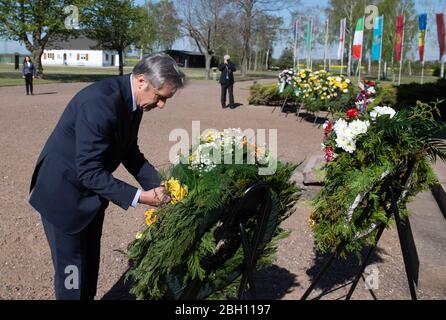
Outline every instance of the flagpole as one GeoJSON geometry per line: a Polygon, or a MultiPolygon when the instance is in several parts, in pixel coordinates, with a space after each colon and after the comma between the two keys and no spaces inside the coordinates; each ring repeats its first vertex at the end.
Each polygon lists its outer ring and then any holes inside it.
{"type": "Polygon", "coordinates": [[[426,44],[427,40],[427,35],[428,29],[426,26],[424,37],[423,46],[424,44],[423,53],[423,60],[421,62],[422,66],[421,73],[421,79],[420,83],[422,84],[424,83],[424,79],[425,63],[425,57],[424,57],[426,53],[426,48],[427,48],[426,44]]]}
{"type": "MultiPolygon", "coordinates": [[[[344,55],[345,43],[346,23],[346,19],[343,27],[341,27],[341,36],[343,40],[342,44],[341,53],[341,69],[340,74],[342,77],[343,73],[343,69],[344,55]]],[[[341,21],[341,26],[342,24],[342,19],[341,21]]]]}
{"type": "Polygon", "coordinates": [[[293,23],[293,32],[294,42],[293,59],[293,70],[296,70],[296,42],[297,24],[296,26],[297,20],[294,20],[293,23]]]}
{"type": "Polygon", "coordinates": [[[402,39],[401,49],[400,64],[399,68],[398,85],[402,84],[401,83],[401,76],[402,70],[403,54],[404,44],[405,22],[405,17],[403,14],[403,22],[402,39]]]}
{"type": "Polygon", "coordinates": [[[381,38],[380,49],[378,67],[378,80],[380,80],[381,76],[381,70],[382,52],[383,37],[384,31],[384,15],[382,15],[381,18],[381,38]]]}
{"type": "Polygon", "coordinates": [[[328,37],[329,18],[327,16],[326,23],[326,33],[325,38],[324,55],[324,71],[326,71],[326,67],[327,53],[328,37]]]}
{"type": "Polygon", "coordinates": [[[297,71],[299,71],[299,66],[300,62],[299,55],[299,44],[298,37],[299,31],[298,33],[298,28],[300,24],[300,17],[299,15],[299,20],[297,20],[297,24],[296,39],[296,50],[297,66],[297,71]]]}
{"type": "Polygon", "coordinates": [[[312,47],[313,35],[314,21],[314,17],[312,17],[310,29],[310,69],[313,70],[312,67],[312,47]]]}
{"type": "Polygon", "coordinates": [[[365,18],[363,15],[363,27],[362,25],[363,32],[361,47],[361,51],[360,56],[358,63],[359,70],[358,75],[358,82],[362,81],[361,80],[361,68],[362,60],[363,50],[364,34],[364,26],[365,18]]]}

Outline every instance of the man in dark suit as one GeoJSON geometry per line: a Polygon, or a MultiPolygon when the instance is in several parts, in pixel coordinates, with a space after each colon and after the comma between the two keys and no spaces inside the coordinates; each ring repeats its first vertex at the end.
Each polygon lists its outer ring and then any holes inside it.
{"type": "Polygon", "coordinates": [[[221,88],[221,104],[222,108],[227,108],[226,101],[226,94],[228,91],[229,97],[229,106],[232,110],[235,107],[234,102],[233,90],[234,80],[233,72],[237,71],[236,70],[235,66],[230,60],[230,56],[225,54],[224,59],[224,63],[219,65],[219,69],[221,72],[220,80],[221,88]]]}
{"type": "Polygon", "coordinates": [[[137,135],[143,112],[158,108],[163,109],[167,99],[172,97],[178,89],[183,88],[185,77],[174,60],[166,54],[155,54],[140,61],[134,68],[132,74],[100,81],[85,88],[75,95],[67,106],[54,130],[48,139],[38,159],[32,178],[30,204],[40,213],[47,238],[50,246],[55,273],[55,290],[57,299],[93,299],[96,293],[100,253],[100,243],[104,213],[110,201],[126,210],[131,206],[135,207],[139,203],[156,206],[170,201],[157,172],[140,151],[137,142],[137,135]],[[115,178],[111,175],[121,163],[136,179],[143,189],[137,188],[115,178]]]}

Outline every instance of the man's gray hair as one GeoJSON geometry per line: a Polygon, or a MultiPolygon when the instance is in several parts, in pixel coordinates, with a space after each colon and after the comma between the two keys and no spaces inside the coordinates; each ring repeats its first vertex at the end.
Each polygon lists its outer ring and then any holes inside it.
{"type": "Polygon", "coordinates": [[[169,83],[176,89],[181,89],[185,84],[185,75],[179,68],[175,60],[167,54],[163,53],[155,53],[139,61],[134,67],[132,73],[135,76],[142,74],[149,83],[156,88],[161,88],[165,83],[169,83]]]}

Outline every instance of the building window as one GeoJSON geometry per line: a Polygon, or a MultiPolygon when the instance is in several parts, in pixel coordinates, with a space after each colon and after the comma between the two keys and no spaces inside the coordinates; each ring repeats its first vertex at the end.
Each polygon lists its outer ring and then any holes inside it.
{"type": "Polygon", "coordinates": [[[55,58],[55,57],[54,53],[48,53],[48,59],[50,59],[54,60],[55,58]]]}
{"type": "Polygon", "coordinates": [[[105,54],[105,60],[108,61],[109,59],[109,55],[107,54],[105,54]]]}
{"type": "Polygon", "coordinates": [[[81,60],[88,61],[89,59],[89,54],[85,53],[80,53],[82,54],[78,54],[78,59],[76,60],[81,60]]]}

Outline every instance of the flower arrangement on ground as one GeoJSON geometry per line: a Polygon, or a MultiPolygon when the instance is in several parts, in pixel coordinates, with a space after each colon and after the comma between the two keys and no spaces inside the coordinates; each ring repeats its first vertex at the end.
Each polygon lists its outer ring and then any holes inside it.
{"type": "Polygon", "coordinates": [[[323,126],[324,136],[323,149],[325,153],[325,184],[314,200],[315,209],[309,219],[318,248],[323,251],[333,251],[342,240],[348,243],[345,250],[359,253],[363,246],[373,242],[377,225],[383,223],[387,225],[391,222],[386,214],[389,207],[388,186],[404,191],[398,203],[400,215],[403,217],[408,215],[406,205],[418,192],[428,189],[430,185],[436,181],[429,162],[437,157],[446,160],[446,143],[437,136],[445,131],[445,125],[434,120],[434,114],[438,111],[435,104],[418,103],[414,107],[396,111],[389,107],[376,106],[369,112],[363,113],[355,108],[348,110],[344,116],[333,122],[328,120],[323,126]],[[409,163],[413,164],[410,177],[406,185],[401,185],[401,174],[409,171],[409,163]]]}
{"type": "MultiPolygon", "coordinates": [[[[254,143],[239,129],[228,129],[223,131],[203,134],[200,138],[200,142],[191,149],[188,156],[179,158],[177,163],[166,173],[169,177],[165,184],[167,189],[171,191],[172,203],[158,209],[148,211],[146,218],[146,227],[129,246],[130,269],[127,274],[133,284],[131,291],[139,299],[210,299],[227,298],[235,297],[240,281],[244,257],[237,226],[228,221],[233,205],[243,194],[248,187],[260,182],[266,183],[271,190],[272,202],[272,210],[267,222],[264,235],[259,242],[257,268],[273,262],[277,241],[287,235],[278,225],[293,212],[293,206],[299,195],[299,189],[290,178],[297,165],[285,164],[278,161],[276,171],[269,175],[260,175],[259,170],[266,167],[266,160],[271,160],[271,155],[267,149],[254,143]],[[190,287],[196,284],[197,291],[190,292],[190,287]]],[[[249,239],[255,232],[258,206],[254,204],[240,218],[244,223],[249,239]]]]}

